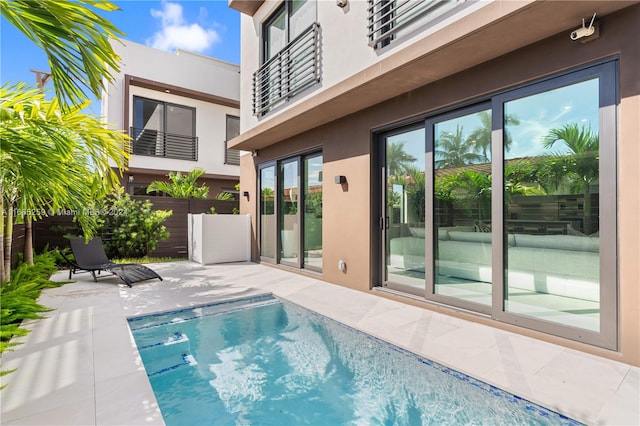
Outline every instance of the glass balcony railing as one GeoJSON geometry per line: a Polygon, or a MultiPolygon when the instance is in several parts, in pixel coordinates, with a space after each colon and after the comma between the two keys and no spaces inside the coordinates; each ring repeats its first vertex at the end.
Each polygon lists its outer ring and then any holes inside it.
{"type": "Polygon", "coordinates": [[[193,136],[180,135],[168,133],[153,129],[131,127],[130,132],[132,151],[133,154],[138,155],[197,161],[198,157],[198,138],[193,136]]]}
{"type": "Polygon", "coordinates": [[[320,81],[319,59],[319,25],[315,22],[305,31],[292,41],[276,55],[260,67],[253,75],[253,115],[261,116],[276,107],[282,104],[302,91],[320,81]]]}
{"type": "Polygon", "coordinates": [[[433,21],[464,3],[468,0],[369,0],[368,15],[368,29],[369,45],[376,49],[387,45],[404,34],[408,34],[424,24],[433,21]]]}

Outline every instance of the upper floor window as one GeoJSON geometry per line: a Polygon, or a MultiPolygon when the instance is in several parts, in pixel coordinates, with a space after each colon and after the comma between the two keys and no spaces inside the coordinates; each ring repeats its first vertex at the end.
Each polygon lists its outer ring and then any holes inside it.
{"type": "Polygon", "coordinates": [[[432,23],[438,18],[443,18],[450,11],[468,0],[440,0],[436,1],[430,0],[369,0],[368,15],[368,27],[369,45],[377,49],[386,46],[396,39],[417,29],[427,23],[432,23]]]}
{"type": "Polygon", "coordinates": [[[253,75],[253,107],[254,115],[260,116],[294,96],[301,91],[319,81],[319,52],[318,25],[316,21],[316,0],[287,0],[264,22],[262,30],[262,49],[261,66],[253,75]]]}
{"type": "Polygon", "coordinates": [[[195,128],[196,112],[195,108],[134,96],[133,119],[133,126],[130,130],[130,135],[133,140],[133,154],[192,160],[197,160],[197,138],[195,134],[195,128]]]}
{"type": "Polygon", "coordinates": [[[263,30],[263,38],[264,42],[262,63],[266,62],[284,49],[286,45],[305,32],[316,20],[316,5],[315,0],[288,0],[283,3],[269,19],[265,22],[263,30]]]}
{"type": "Polygon", "coordinates": [[[240,151],[235,149],[228,149],[227,146],[228,141],[234,138],[240,134],[240,117],[227,115],[226,118],[226,129],[225,152],[225,164],[236,165],[240,165],[240,151]]]}

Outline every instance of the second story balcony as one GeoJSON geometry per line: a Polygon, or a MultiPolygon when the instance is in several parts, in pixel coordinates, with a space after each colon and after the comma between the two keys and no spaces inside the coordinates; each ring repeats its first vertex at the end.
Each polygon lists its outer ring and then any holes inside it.
{"type": "Polygon", "coordinates": [[[369,45],[377,49],[386,46],[403,34],[408,33],[429,22],[444,15],[449,11],[456,8],[468,0],[449,0],[445,1],[437,0],[369,0],[368,15],[368,28],[369,45]]]}
{"type": "Polygon", "coordinates": [[[198,138],[194,136],[182,135],[168,133],[153,129],[145,128],[137,128],[131,127],[130,131],[132,154],[137,155],[149,156],[194,161],[198,161],[198,138]]]}
{"type": "Polygon", "coordinates": [[[253,114],[260,117],[297,94],[320,81],[319,25],[314,23],[286,46],[276,55],[264,63],[253,75],[253,114]]]}

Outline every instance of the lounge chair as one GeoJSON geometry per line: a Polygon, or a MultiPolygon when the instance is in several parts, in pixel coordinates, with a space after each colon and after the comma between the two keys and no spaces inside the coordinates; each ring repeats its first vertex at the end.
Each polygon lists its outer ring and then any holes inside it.
{"type": "Polygon", "coordinates": [[[69,239],[71,250],[76,261],[72,260],[61,250],[62,257],[72,266],[69,272],[69,279],[71,279],[73,274],[83,271],[90,272],[97,283],[97,278],[96,271],[99,276],[101,271],[109,272],[117,276],[130,287],[132,283],[156,278],[162,281],[162,278],[156,272],[145,266],[138,264],[116,264],[111,262],[107,257],[100,237],[95,237],[86,243],[83,237],[69,239]]]}

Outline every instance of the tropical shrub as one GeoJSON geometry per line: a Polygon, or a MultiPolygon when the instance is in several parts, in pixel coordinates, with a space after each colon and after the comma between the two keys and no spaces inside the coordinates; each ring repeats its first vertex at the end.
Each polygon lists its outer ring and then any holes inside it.
{"type": "MultiPolygon", "coordinates": [[[[65,283],[49,281],[49,277],[56,269],[57,252],[48,251],[34,257],[34,266],[23,263],[12,272],[10,281],[5,281],[0,284],[0,298],[2,302],[0,313],[0,354],[19,344],[10,340],[15,336],[26,336],[30,330],[22,327],[22,321],[26,319],[41,319],[40,314],[51,310],[37,303],[40,294],[43,289],[57,287],[65,283]]],[[[7,375],[11,371],[2,371],[0,375],[7,375]]]]}
{"type": "Polygon", "coordinates": [[[105,198],[98,209],[99,217],[99,234],[102,238],[108,256],[112,258],[135,257],[144,257],[157,248],[158,242],[169,237],[169,233],[162,224],[166,219],[172,215],[172,211],[158,210],[152,210],[153,204],[148,200],[142,201],[134,200],[120,188],[111,195],[105,198]]]}
{"type": "Polygon", "coordinates": [[[200,168],[195,168],[188,173],[184,175],[180,172],[171,172],[168,174],[169,182],[161,181],[155,181],[150,184],[147,189],[147,193],[158,192],[163,192],[173,198],[206,199],[208,196],[209,188],[205,183],[198,187],[197,179],[205,174],[205,170],[200,168]]]}

